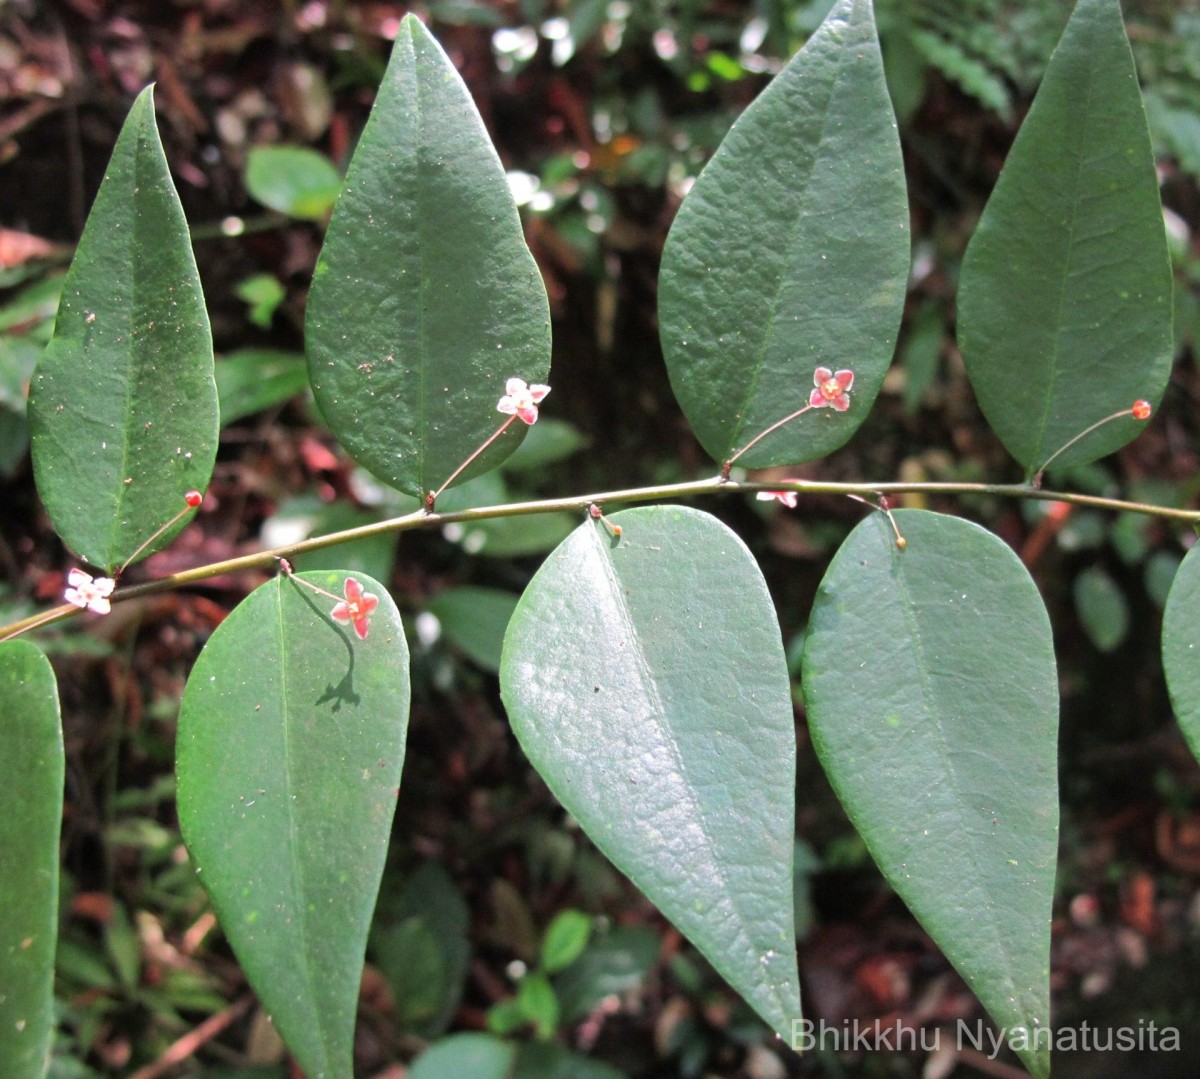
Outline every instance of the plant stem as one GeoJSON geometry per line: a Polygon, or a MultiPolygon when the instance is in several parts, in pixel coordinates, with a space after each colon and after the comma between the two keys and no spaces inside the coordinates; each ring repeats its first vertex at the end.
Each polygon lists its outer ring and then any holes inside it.
{"type": "Polygon", "coordinates": [[[426,499],[426,506],[428,510],[432,511],[438,496],[475,460],[504,433],[517,417],[514,413],[500,427],[464,461],[451,474],[436,491],[430,493],[426,499]]]}
{"type": "MultiPolygon", "coordinates": [[[[118,588],[109,598],[112,603],[153,595],[222,575],[270,568],[277,559],[287,559],[347,542],[397,532],[506,517],[568,511],[587,513],[590,504],[635,503],[688,497],[793,490],[803,495],[855,495],[869,499],[885,495],[978,495],[1066,503],[1115,512],[1133,512],[1200,528],[1200,510],[1187,510],[1083,494],[1039,489],[1027,484],[1006,484],[939,482],[844,483],[798,480],[751,483],[730,481],[720,476],[674,484],[624,489],[438,513],[424,509],[390,519],[190,569],[141,584],[118,588]]],[[[80,608],[67,604],[0,628],[0,641],[47,623],[83,613],[80,608]]]]}

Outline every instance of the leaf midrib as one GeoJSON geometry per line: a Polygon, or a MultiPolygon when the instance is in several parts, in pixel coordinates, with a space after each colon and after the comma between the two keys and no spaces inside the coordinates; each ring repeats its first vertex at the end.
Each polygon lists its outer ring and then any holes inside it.
{"type": "MultiPolygon", "coordinates": [[[[303,899],[305,892],[305,875],[299,857],[301,830],[296,821],[295,809],[292,742],[293,738],[292,710],[290,704],[286,623],[284,617],[284,577],[276,580],[276,632],[278,643],[278,693],[276,698],[282,704],[283,752],[282,768],[285,803],[288,825],[288,858],[294,918],[299,945],[297,949],[308,1001],[318,1000],[318,988],[309,959],[309,938],[308,911],[303,899]]],[[[329,1071],[333,1070],[328,1059],[324,1026],[320,1012],[316,1011],[313,1018],[320,1033],[319,1041],[324,1067],[329,1071]]]]}
{"type": "MultiPolygon", "coordinates": [[[[925,637],[916,615],[920,603],[911,596],[902,570],[893,577],[901,595],[900,612],[908,630],[908,639],[917,658],[917,670],[922,692],[927,702],[927,709],[940,743],[942,759],[946,762],[948,780],[952,788],[955,801],[960,805],[967,804],[962,796],[964,785],[949,751],[950,740],[948,736],[946,717],[928,674],[925,637]]],[[[1015,998],[1023,994],[1007,961],[1007,954],[995,918],[983,917],[988,933],[992,937],[995,953],[1006,959],[1003,978],[1010,995],[1015,998]]],[[[990,909],[988,897],[976,882],[983,879],[975,847],[972,843],[968,848],[970,861],[975,872],[973,882],[969,884],[969,892],[975,897],[974,908],[982,915],[990,909]]],[[[875,527],[888,557],[903,559],[903,553],[898,553],[893,549],[890,528],[881,522],[875,527]]]]}
{"type": "Polygon", "coordinates": [[[1045,381],[1045,389],[1036,442],[1038,448],[1037,461],[1045,460],[1047,453],[1045,442],[1056,387],[1060,377],[1059,359],[1063,332],[1063,318],[1067,300],[1068,285],[1072,277],[1071,269],[1074,259],[1078,215],[1080,206],[1079,191],[1091,114],[1091,108],[1095,84],[1095,66],[1088,64],[1083,115],[1089,118],[1089,124],[1082,125],[1076,139],[1076,149],[1071,178],[1071,194],[1066,258],[1055,311],[1054,332],[1051,348],[1049,377],[1045,381]]]}
{"type": "MultiPolygon", "coordinates": [[[[774,328],[780,316],[780,297],[795,261],[788,257],[785,268],[776,281],[771,300],[768,319],[759,338],[759,346],[739,411],[740,418],[730,440],[730,452],[738,447],[750,418],[751,408],[756,396],[757,388],[765,369],[768,344],[772,340],[774,328]]],[[[828,88],[821,110],[820,134],[809,154],[803,173],[803,184],[800,189],[805,191],[820,157],[820,151],[826,140],[830,111],[828,105],[841,83],[852,43],[848,34],[847,41],[837,51],[837,64],[834,77],[825,84],[828,88]]],[[[788,221],[788,231],[793,233],[796,222],[804,216],[806,201],[801,199],[797,210],[788,221]]],[[[794,242],[788,245],[788,252],[794,250],[794,242]]],[[[809,397],[806,390],[801,403],[809,397]]],[[[847,28],[856,29],[848,20],[847,28]]]]}
{"type": "MultiPolygon", "coordinates": [[[[721,891],[738,917],[738,937],[751,951],[756,950],[747,935],[746,928],[750,923],[740,901],[740,892],[731,888],[721,868],[720,847],[708,830],[706,817],[700,810],[684,761],[670,727],[663,720],[668,716],[646,660],[637,624],[625,600],[623,589],[609,550],[598,534],[600,526],[598,522],[590,522],[590,541],[594,547],[622,623],[623,637],[631,642],[641,690],[653,709],[653,718],[672,757],[679,776],[683,779],[688,801],[689,819],[695,823],[703,838],[709,860],[721,891]]],[[[771,987],[774,994],[776,988],[768,977],[761,982],[771,987]]]]}

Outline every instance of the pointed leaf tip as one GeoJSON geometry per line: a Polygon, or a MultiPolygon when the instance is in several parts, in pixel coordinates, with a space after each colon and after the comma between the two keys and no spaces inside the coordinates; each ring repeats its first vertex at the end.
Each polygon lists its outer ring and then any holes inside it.
{"type": "MultiPolygon", "coordinates": [[[[1153,153],[1133,59],[1116,0],[1079,0],[965,254],[959,296],[959,337],[963,359],[986,418],[1013,456],[1032,473],[1089,426],[1143,398],[1155,408],[1165,390],[1173,355],[1173,284],[1153,153]]],[[[1134,439],[1143,428],[1129,416],[1098,427],[1055,460],[1057,467],[1094,461],[1134,439]]]]}
{"type": "Polygon", "coordinates": [[[719,462],[808,401],[815,368],[853,368],[858,379],[851,408],[806,414],[763,439],[741,459],[749,467],[797,463],[823,456],[845,443],[869,411],[890,362],[904,303],[909,265],[908,210],[900,145],[869,0],[839,0],[811,39],[739,118],[679,208],[663,253],[659,303],[662,341],[672,388],[704,448],[719,462]]]}
{"type": "MultiPolygon", "coordinates": [[[[508,378],[517,377],[531,384],[548,381],[550,349],[549,305],[540,272],[527,246],[505,172],[472,99],[455,68],[421,22],[410,14],[403,20],[372,113],[350,165],[314,275],[305,316],[309,372],[318,405],[334,432],[359,462],[388,483],[418,497],[438,488],[462,461],[500,427],[496,407],[508,378]]],[[[459,478],[466,479],[493,468],[519,446],[525,427],[516,423],[459,478]]]]}
{"type": "MultiPolygon", "coordinates": [[[[176,513],[184,490],[208,487],[216,452],[218,413],[211,334],[188,227],[172,181],[155,122],[152,86],[140,92],[125,122],[64,283],[54,334],[31,380],[29,410],[33,462],[38,491],[62,539],[85,560],[110,572],[127,560],[152,533],[176,513]]],[[[184,525],[180,524],[159,537],[142,555],[165,546],[184,525]]]]}
{"type": "Polygon", "coordinates": [[[1057,758],[1058,689],[1049,618],[1028,572],[1004,542],[970,522],[917,509],[893,514],[907,545],[901,550],[884,514],[873,514],[857,526],[833,558],[813,606],[802,664],[802,681],[813,745],[836,793],[885,876],[1002,1028],[1042,1033],[1017,1053],[1038,1079],[1049,1075],[1049,947],[1058,829],[1057,758]]]}
{"type": "Polygon", "coordinates": [[[622,532],[613,537],[598,520],[587,520],[548,557],[517,606],[505,638],[501,667],[501,691],[515,733],[537,771],[593,841],[693,943],[772,1028],[786,1038],[801,1015],[793,919],[792,874],[796,745],[787,670],[774,609],[757,565],[737,536],[709,515],[677,506],[622,511],[610,519],[622,532]]]}
{"type": "Polygon", "coordinates": [[[336,597],[350,577],[377,600],[366,639],[331,618],[333,602],[285,576],[259,587],[231,613],[210,638],[189,677],[182,704],[177,741],[178,813],[188,850],[239,962],[290,1050],[310,1079],[345,1079],[352,1074],[352,1045],[366,940],[384,863],[404,756],[409,704],[408,653],[398,612],[383,587],[360,572],[322,571],[298,576],[336,597]]]}

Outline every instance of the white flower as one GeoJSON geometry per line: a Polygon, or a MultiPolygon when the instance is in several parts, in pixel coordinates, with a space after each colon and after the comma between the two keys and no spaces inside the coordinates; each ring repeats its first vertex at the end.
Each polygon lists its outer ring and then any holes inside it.
{"type": "Polygon", "coordinates": [[[506,395],[501,397],[496,408],[502,413],[519,416],[526,424],[532,425],[539,418],[537,405],[552,389],[547,385],[539,384],[527,385],[523,379],[509,378],[506,384],[506,395]]]}
{"type": "Polygon", "coordinates": [[[108,614],[112,607],[108,599],[115,587],[115,580],[104,577],[94,578],[78,568],[72,568],[68,575],[68,587],[65,591],[64,600],[83,609],[88,609],[98,614],[108,614]]]}

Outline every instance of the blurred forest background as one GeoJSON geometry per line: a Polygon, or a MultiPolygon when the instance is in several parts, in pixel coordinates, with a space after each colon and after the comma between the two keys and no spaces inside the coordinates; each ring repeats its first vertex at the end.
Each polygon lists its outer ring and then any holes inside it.
{"type": "MultiPolygon", "coordinates": [[[[302,329],[305,295],[329,210],[407,5],[345,0],[0,0],[0,615],[8,622],[59,598],[69,560],[37,504],[28,460],[23,398],[52,323],[62,276],[132,97],[151,80],[168,159],[193,231],[216,342],[223,431],[215,480],[195,525],[135,573],[156,575],[402,512],[411,502],[358,471],[329,435],[305,390],[302,329]]],[[[579,522],[566,514],[377,539],[308,557],[297,568],[356,568],[387,582],[405,616],[414,658],[413,724],[390,861],[368,954],[356,1050],[358,1075],[380,1079],[485,1076],[490,1042],[444,1040],[455,1031],[490,1032],[519,1040],[518,1075],[570,1079],[1021,1076],[1011,1059],[973,1051],[846,1053],[789,1054],[568,820],[524,760],[504,721],[495,674],[506,617],[543,555],[579,522]]],[[[447,0],[417,6],[467,81],[501,155],[551,297],[555,339],[552,395],[526,445],[503,469],[442,497],[438,508],[687,479],[715,472],[672,400],[657,340],[654,287],[663,240],[681,198],[736,116],[822,20],[830,0],[447,0]]],[[[1058,1077],[1194,1077],[1200,1011],[1200,774],[1172,720],[1157,653],[1161,604],[1190,536],[1160,521],[1029,503],[963,499],[933,505],[981,521],[1015,547],[1041,587],[1055,625],[1062,691],[1062,838],[1052,960],[1056,1024],[1177,1025],[1185,1048],[1176,1054],[1059,1054],[1058,1077]]],[[[173,735],[182,684],[199,649],[226,612],[262,578],[246,575],[118,607],[104,622],[69,622],[38,634],[60,675],[68,758],[56,1079],[201,1075],[209,1079],[284,1079],[296,1075],[242,979],[183,851],[174,813],[173,735]]],[[[838,454],[788,474],[837,479],[1020,480],[1020,473],[982,422],[953,343],[955,283],[962,253],[1070,9],[1065,0],[875,0],[908,173],[914,242],[910,292],[895,365],[864,431],[838,454]]],[[[820,773],[804,733],[803,686],[795,685],[800,754],[795,902],[808,1018],[938,1029],[982,1017],[976,1001],[878,875],[820,773]]],[[[1124,7],[1154,135],[1176,271],[1178,362],[1163,407],[1144,435],[1115,458],[1048,477],[1048,484],[1194,507],[1200,490],[1200,385],[1193,353],[1200,312],[1200,12],[1190,3],[1126,0],[1124,7]]],[[[805,499],[798,510],[726,497],[701,503],[743,535],[767,573],[791,661],[798,662],[809,605],[829,557],[865,509],[847,499],[805,499]]]]}

